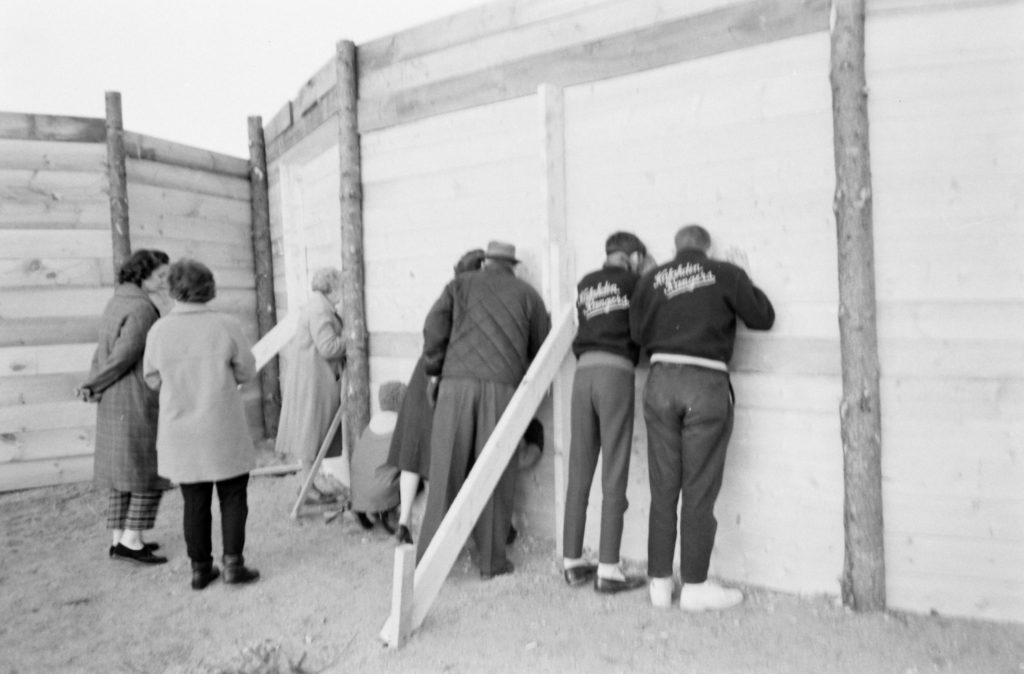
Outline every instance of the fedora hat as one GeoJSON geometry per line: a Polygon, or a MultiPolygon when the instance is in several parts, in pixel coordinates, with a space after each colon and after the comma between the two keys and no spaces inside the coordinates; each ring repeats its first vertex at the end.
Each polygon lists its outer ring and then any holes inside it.
{"type": "Polygon", "coordinates": [[[498,241],[490,241],[487,246],[485,257],[489,259],[500,259],[515,263],[521,262],[515,257],[515,246],[509,243],[498,241]]]}

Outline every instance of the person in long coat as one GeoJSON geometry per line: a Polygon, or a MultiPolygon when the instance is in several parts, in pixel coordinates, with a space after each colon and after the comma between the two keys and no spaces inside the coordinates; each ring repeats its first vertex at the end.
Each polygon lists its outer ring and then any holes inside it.
{"type": "Polygon", "coordinates": [[[224,576],[225,583],[249,583],[259,578],[259,572],[244,565],[245,526],[248,512],[247,491],[250,470],[255,467],[256,454],[239,387],[257,374],[250,343],[235,318],[212,310],[206,305],[216,294],[213,274],[204,264],[185,258],[174,263],[169,270],[170,291],[177,303],[170,313],[155,324],[148,335],[142,368],[147,385],[159,391],[160,407],[157,441],[158,471],[179,485],[184,501],[183,528],[187,551],[192,564],[192,589],[201,590],[221,574],[213,563],[211,537],[211,509],[213,489],[217,490],[221,515],[224,576]]]}
{"type": "MultiPolygon", "coordinates": [[[[342,292],[342,276],[339,269],[321,268],[314,273],[311,284],[312,295],[301,311],[295,334],[289,346],[290,354],[283,384],[282,405],[275,450],[277,454],[295,456],[302,465],[302,481],[307,478],[321,444],[341,403],[340,379],[343,368],[347,343],[342,331],[342,322],[336,311],[342,292]]],[[[307,503],[328,503],[332,498],[312,485],[307,492],[307,503]]],[[[339,457],[342,450],[342,434],[337,432],[325,457],[339,457]]]]}
{"type": "Polygon", "coordinates": [[[171,486],[157,472],[156,439],[158,405],[157,396],[143,383],[142,360],[147,334],[160,315],[149,295],[159,293],[166,285],[169,257],[160,250],[141,249],[131,255],[118,271],[118,284],[103,313],[98,343],[88,378],[76,392],[81,399],[98,403],[94,460],[94,484],[109,491],[106,526],[111,532],[110,557],[148,564],[166,563],[167,558],[153,554],[160,544],[144,542],[142,533],[153,528],[163,492],[171,486]]]}

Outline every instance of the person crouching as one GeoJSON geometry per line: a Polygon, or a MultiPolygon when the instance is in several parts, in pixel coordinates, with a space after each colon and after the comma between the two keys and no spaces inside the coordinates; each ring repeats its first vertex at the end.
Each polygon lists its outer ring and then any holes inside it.
{"type": "Polygon", "coordinates": [[[255,450],[248,427],[239,385],[255,377],[256,367],[249,342],[236,319],[207,308],[216,293],[213,274],[204,264],[190,259],[181,259],[170,266],[168,281],[176,306],[148,332],[142,370],[148,386],[159,391],[160,407],[157,435],[158,473],[179,484],[184,502],[183,532],[192,568],[191,588],[201,590],[221,574],[213,563],[211,539],[211,494],[216,486],[220,506],[225,584],[249,583],[259,579],[259,572],[244,565],[243,553],[247,513],[247,488],[250,470],[255,466],[255,450]]]}

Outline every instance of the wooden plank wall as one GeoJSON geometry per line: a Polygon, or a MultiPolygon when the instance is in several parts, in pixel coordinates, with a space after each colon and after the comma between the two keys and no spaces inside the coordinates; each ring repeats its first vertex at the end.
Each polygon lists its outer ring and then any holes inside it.
{"type": "Polygon", "coordinates": [[[1018,38],[1024,27],[1024,3],[1015,2],[955,11],[869,16],[867,66],[874,192],[874,221],[882,383],[883,483],[888,600],[893,607],[1010,620],[1024,620],[1024,400],[1024,225],[1024,47],[1018,38]]]}
{"type": "MultiPolygon", "coordinates": [[[[748,252],[754,279],[772,299],[779,318],[770,333],[741,333],[733,368],[737,402],[736,424],[717,510],[719,529],[711,573],[735,580],[794,591],[837,593],[842,557],[842,464],[837,412],[840,393],[834,220],[831,213],[832,163],[830,90],[827,77],[829,38],[819,33],[565,90],[567,186],[569,240],[575,243],[577,276],[601,265],[604,239],[618,228],[637,232],[661,262],[673,256],[673,236],[681,225],[694,221],[705,225],[719,243],[740,245],[748,252]]],[[[638,398],[623,556],[646,558],[649,493],[641,394],[638,398]]],[[[596,481],[591,500],[587,545],[597,548],[600,488],[596,481]]],[[[646,380],[645,368],[638,377],[638,392],[646,380]]]]}
{"type": "Polygon", "coordinates": [[[110,294],[113,281],[104,120],[0,113],[0,492],[90,478],[96,407],[76,401],[73,391],[87,373],[95,344],[99,316],[110,294]]]}
{"type": "MultiPolygon", "coordinates": [[[[164,250],[173,260],[188,256],[211,267],[217,284],[217,294],[210,306],[233,316],[240,321],[248,338],[254,343],[259,339],[256,319],[255,276],[251,232],[251,194],[247,160],[229,156],[129,131],[125,137],[130,227],[132,249],[153,248],[164,250]]],[[[258,381],[243,386],[247,413],[254,438],[261,439],[263,435],[258,381]]]]}
{"type": "MultiPolygon", "coordinates": [[[[374,382],[407,377],[421,344],[420,323],[457,253],[496,235],[517,241],[539,271],[545,245],[542,164],[540,106],[534,93],[541,82],[564,88],[569,256],[579,274],[600,264],[604,237],[614,229],[631,229],[644,237],[659,260],[671,255],[673,232],[687,222],[703,222],[722,243],[741,245],[749,254],[755,279],[777,304],[777,326],[767,334],[741,331],[733,364],[738,416],[718,513],[720,525],[712,572],[727,579],[798,592],[838,593],[843,551],[835,222],[831,207],[834,178],[829,81],[828,1],[507,0],[493,3],[359,47],[371,376],[374,382]]],[[[1021,491],[1022,324],[1024,279],[1016,259],[1019,246],[1022,50],[1008,26],[1024,27],[1020,0],[873,0],[869,5],[869,55],[883,398],[884,464],[890,601],[895,608],[1024,621],[1024,593],[1019,576],[1024,519],[1021,491]]],[[[332,143],[333,70],[328,61],[267,126],[276,237],[287,227],[284,177],[332,143]]],[[[623,556],[646,557],[646,453],[643,423],[637,423],[623,556]]],[[[538,519],[553,518],[551,495],[535,484],[525,495],[538,519]]],[[[596,547],[597,509],[591,509],[588,545],[596,547]]],[[[536,480],[550,484],[551,464],[545,464],[536,480]]]]}

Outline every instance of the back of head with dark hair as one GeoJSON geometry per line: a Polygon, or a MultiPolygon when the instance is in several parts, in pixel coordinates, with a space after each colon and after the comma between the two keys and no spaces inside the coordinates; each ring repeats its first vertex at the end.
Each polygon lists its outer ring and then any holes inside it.
{"type": "Polygon", "coordinates": [[[646,255],[646,248],[640,239],[635,235],[629,232],[619,231],[610,235],[606,241],[605,250],[607,256],[617,252],[621,252],[629,255],[636,252],[646,255]]]}
{"type": "Polygon", "coordinates": [[[193,259],[183,258],[172,264],[169,271],[168,280],[171,296],[178,301],[190,303],[205,303],[213,299],[216,294],[216,288],[213,273],[207,266],[193,259]]]}
{"type": "Polygon", "coordinates": [[[454,269],[456,275],[462,273],[472,271],[476,271],[481,268],[485,258],[485,252],[478,248],[467,251],[459,260],[456,264],[454,269]]]}
{"type": "Polygon", "coordinates": [[[139,249],[133,253],[121,266],[118,272],[118,283],[131,283],[141,287],[143,281],[149,278],[152,273],[161,266],[169,263],[169,257],[164,251],[153,249],[139,249]]]}
{"type": "Polygon", "coordinates": [[[709,233],[702,226],[695,224],[691,224],[683,227],[679,230],[675,236],[675,246],[677,251],[689,249],[695,249],[706,253],[711,248],[711,238],[709,233]]]}

